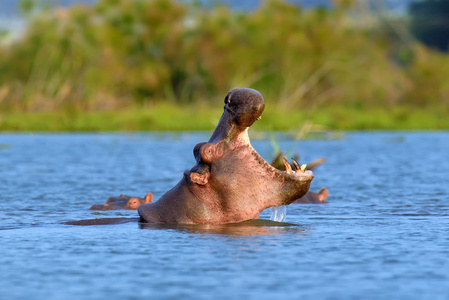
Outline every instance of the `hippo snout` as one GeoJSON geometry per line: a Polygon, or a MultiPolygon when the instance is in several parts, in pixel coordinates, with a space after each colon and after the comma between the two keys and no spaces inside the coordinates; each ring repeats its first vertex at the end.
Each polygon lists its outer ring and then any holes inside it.
{"type": "Polygon", "coordinates": [[[241,127],[250,127],[256,120],[260,119],[261,116],[265,107],[265,101],[263,95],[259,92],[253,89],[247,88],[241,88],[232,90],[226,95],[225,100],[225,110],[229,111],[232,115],[232,122],[241,127]]]}

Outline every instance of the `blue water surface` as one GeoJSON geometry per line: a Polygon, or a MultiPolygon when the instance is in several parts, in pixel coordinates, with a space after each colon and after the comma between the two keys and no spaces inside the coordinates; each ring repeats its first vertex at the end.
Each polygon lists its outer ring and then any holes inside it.
{"type": "MultiPolygon", "coordinates": [[[[277,144],[282,149],[301,152],[301,164],[320,157],[327,157],[327,162],[316,170],[311,189],[315,191],[325,185],[331,193],[326,205],[302,204],[288,206],[287,223],[276,226],[180,226],[141,225],[135,221],[116,225],[75,226],[62,223],[75,220],[118,217],[136,218],[136,211],[90,211],[90,205],[104,203],[109,196],[122,194],[144,196],[149,190],[158,198],[181,179],[183,171],[194,166],[192,151],[194,144],[207,140],[210,133],[22,134],[0,134],[0,299],[306,299],[449,299],[449,132],[393,132],[361,133],[355,132],[336,135],[331,133],[320,135],[319,139],[295,141],[284,135],[277,135],[277,144]]],[[[253,134],[252,144],[267,161],[272,155],[272,144],[266,135],[253,134]]],[[[269,220],[268,210],[261,217],[269,220]]]]}

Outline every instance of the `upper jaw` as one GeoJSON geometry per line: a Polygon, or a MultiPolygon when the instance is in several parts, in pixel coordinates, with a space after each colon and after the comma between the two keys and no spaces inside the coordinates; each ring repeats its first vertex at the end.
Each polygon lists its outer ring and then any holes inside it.
{"type": "MultiPolygon", "coordinates": [[[[208,142],[199,144],[194,149],[194,153],[197,163],[190,171],[202,174],[208,172],[211,161],[202,154],[203,150],[210,146],[208,144],[214,144],[214,147],[222,149],[225,153],[240,147],[245,146],[249,147],[262,166],[265,166],[266,171],[271,174],[276,174],[288,181],[295,182],[303,184],[312,180],[314,176],[312,172],[303,170],[296,161],[292,161],[292,166],[285,159],[286,172],[281,171],[273,167],[267,162],[252,148],[248,134],[248,129],[254,122],[260,118],[265,106],[265,101],[262,95],[257,91],[250,89],[236,89],[231,91],[225,96],[225,101],[224,111],[217,125],[208,142]]],[[[222,151],[218,156],[224,155],[222,151]]]]}
{"type": "MultiPolygon", "coordinates": [[[[224,111],[217,125],[208,142],[216,144],[221,143],[226,144],[227,151],[231,151],[236,148],[243,146],[248,146],[263,160],[251,146],[248,134],[248,129],[255,121],[260,119],[265,106],[265,101],[261,93],[255,90],[247,88],[231,90],[226,96],[224,102],[224,111]]],[[[301,170],[301,167],[294,159],[291,166],[284,158],[284,163],[287,171],[283,174],[288,177],[293,177],[302,181],[313,180],[313,173],[310,171],[301,170]]],[[[195,156],[197,163],[201,163],[200,154],[203,143],[196,146],[197,150],[194,149],[195,156]]],[[[282,172],[276,169],[264,161],[264,165],[268,165],[271,171],[282,172]]]]}
{"type": "Polygon", "coordinates": [[[232,144],[235,140],[240,139],[249,144],[249,139],[247,136],[247,130],[254,122],[260,118],[265,106],[265,101],[262,95],[256,90],[245,88],[232,90],[225,96],[225,101],[224,111],[208,143],[216,143],[224,139],[228,144],[232,144]]]}

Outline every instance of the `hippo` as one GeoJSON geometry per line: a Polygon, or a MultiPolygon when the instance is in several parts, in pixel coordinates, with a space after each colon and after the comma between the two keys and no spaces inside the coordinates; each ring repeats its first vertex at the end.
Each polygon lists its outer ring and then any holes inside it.
{"type": "Polygon", "coordinates": [[[292,204],[327,204],[326,200],[329,194],[328,188],[322,187],[318,193],[313,192],[309,191],[302,197],[293,201],[292,204]]]}
{"type": "Polygon", "coordinates": [[[106,204],[100,205],[93,205],[89,210],[116,210],[120,209],[129,210],[136,210],[142,204],[151,203],[153,200],[153,195],[150,191],[146,196],[142,198],[138,197],[126,196],[122,194],[118,197],[108,197],[106,204]]]}
{"type": "Polygon", "coordinates": [[[300,166],[296,162],[292,162],[293,168],[284,158],[286,172],[276,169],[263,159],[250,144],[248,130],[255,121],[260,120],[265,106],[265,100],[261,93],[253,89],[245,88],[239,88],[228,92],[224,100],[224,111],[208,142],[199,143],[194,147],[193,152],[196,163],[191,169],[184,172],[183,176],[177,185],[168,191],[157,201],[141,205],[137,208],[141,222],[152,223],[187,224],[218,224],[237,223],[249,220],[258,219],[261,212],[266,208],[289,204],[307,193],[314,175],[312,171],[300,166]]]}
{"type": "MultiPolygon", "coordinates": [[[[117,197],[108,197],[106,204],[94,205],[90,206],[90,210],[100,210],[104,211],[109,210],[137,210],[140,205],[147,203],[151,203],[153,199],[152,193],[148,193],[145,197],[142,198],[138,197],[126,196],[122,194],[117,197]]],[[[327,204],[326,200],[329,194],[328,190],[324,187],[317,193],[308,191],[305,195],[294,201],[290,204],[327,204]]]]}
{"type": "MultiPolygon", "coordinates": [[[[91,206],[90,210],[137,210],[140,204],[151,203],[153,199],[153,195],[150,191],[144,198],[127,196],[122,194],[117,197],[108,197],[106,204],[100,205],[95,205],[91,206]]],[[[329,194],[328,190],[324,187],[317,193],[309,191],[303,196],[295,200],[290,204],[327,204],[326,200],[329,194]]],[[[280,170],[286,170],[282,157],[285,151],[280,151],[270,163],[274,167],[280,170]]],[[[313,161],[307,164],[307,170],[313,170],[327,160],[324,157],[313,161]]],[[[298,159],[298,155],[296,154],[292,161],[298,159]]]]}

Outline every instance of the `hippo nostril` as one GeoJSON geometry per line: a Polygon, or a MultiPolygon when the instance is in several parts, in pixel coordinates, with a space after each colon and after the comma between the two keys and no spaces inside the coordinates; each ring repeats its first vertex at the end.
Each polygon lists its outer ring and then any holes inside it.
{"type": "Polygon", "coordinates": [[[230,90],[232,91],[229,91],[225,97],[224,102],[226,104],[230,104],[231,102],[231,97],[234,90],[230,90]]]}
{"type": "Polygon", "coordinates": [[[232,108],[231,108],[229,104],[226,104],[225,107],[226,110],[230,112],[230,113],[234,115],[235,114],[235,110],[232,108]]]}

